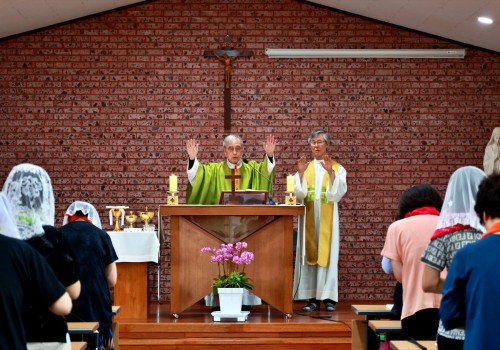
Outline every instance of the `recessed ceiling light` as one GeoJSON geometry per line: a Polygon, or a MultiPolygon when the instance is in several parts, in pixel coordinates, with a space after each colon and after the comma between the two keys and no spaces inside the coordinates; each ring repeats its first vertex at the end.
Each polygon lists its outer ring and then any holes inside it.
{"type": "Polygon", "coordinates": [[[478,19],[477,19],[480,23],[487,24],[492,24],[493,22],[494,21],[490,18],[486,17],[478,17],[478,19]]]}

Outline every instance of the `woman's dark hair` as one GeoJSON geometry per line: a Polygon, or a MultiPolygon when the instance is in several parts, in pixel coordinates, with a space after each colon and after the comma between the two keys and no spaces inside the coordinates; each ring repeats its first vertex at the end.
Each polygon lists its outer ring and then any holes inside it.
{"type": "Polygon", "coordinates": [[[405,191],[400,198],[398,207],[399,211],[397,216],[397,220],[404,218],[406,214],[416,209],[423,207],[433,207],[440,211],[443,203],[443,200],[441,196],[438,191],[429,185],[418,185],[413,187],[412,187],[405,191]]]}
{"type": "Polygon", "coordinates": [[[494,218],[500,218],[500,174],[494,174],[486,178],[480,183],[479,188],[476,199],[476,203],[474,209],[480,219],[480,221],[484,226],[483,217],[483,213],[486,213],[489,217],[494,218]]]}

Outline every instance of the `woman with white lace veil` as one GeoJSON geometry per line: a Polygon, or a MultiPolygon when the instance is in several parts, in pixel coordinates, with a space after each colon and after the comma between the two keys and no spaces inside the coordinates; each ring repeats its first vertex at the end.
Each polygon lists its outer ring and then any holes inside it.
{"type": "Polygon", "coordinates": [[[92,224],[102,230],[102,226],[99,214],[93,205],[87,202],[81,201],[75,201],[68,207],[64,215],[63,222],[63,226],[69,223],[77,220],[81,220],[86,221],[92,224]]]}
{"type": "MultiPolygon", "coordinates": [[[[54,196],[50,177],[44,169],[38,166],[26,163],[15,166],[9,174],[4,184],[2,191],[9,200],[19,233],[21,239],[28,243],[44,256],[58,278],[65,288],[72,299],[76,299],[80,292],[80,283],[78,279],[78,269],[71,249],[65,242],[61,233],[53,226],[55,215],[54,196]]],[[[61,350],[71,349],[65,317],[57,316],[33,303],[28,310],[25,322],[28,344],[28,350],[39,349],[50,350],[54,349],[61,350]]]]}
{"type": "MultiPolygon", "coordinates": [[[[485,230],[474,210],[479,183],[487,176],[482,170],[473,166],[467,166],[458,169],[452,175],[449,181],[437,226],[429,244],[422,256],[421,260],[425,265],[422,281],[422,286],[425,292],[441,294],[445,278],[441,272],[449,267],[456,252],[461,248],[479,239],[485,230]]],[[[463,329],[445,330],[440,320],[437,339],[438,350],[462,349],[465,335],[463,329]]]]}
{"type": "MultiPolygon", "coordinates": [[[[99,321],[99,343],[97,348],[104,350],[114,350],[112,326],[112,304],[110,290],[116,284],[117,278],[116,261],[118,257],[114,249],[110,236],[102,230],[100,218],[96,209],[92,204],[82,201],[75,201],[66,210],[63,221],[63,226],[59,229],[70,246],[75,247],[75,257],[80,268],[80,275],[82,290],[80,297],[74,301],[72,313],[67,317],[67,321],[99,321]]],[[[93,343],[93,337],[88,337],[87,341],[89,348],[96,349],[93,343]]]]}

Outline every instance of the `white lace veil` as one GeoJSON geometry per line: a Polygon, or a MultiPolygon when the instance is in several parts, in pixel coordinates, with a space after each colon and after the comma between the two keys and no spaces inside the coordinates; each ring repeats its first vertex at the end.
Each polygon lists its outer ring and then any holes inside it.
{"type": "Polygon", "coordinates": [[[0,234],[10,237],[20,239],[21,237],[17,228],[10,204],[8,198],[2,193],[0,193],[0,234]]]}
{"type": "Polygon", "coordinates": [[[55,205],[52,184],[49,176],[43,168],[32,164],[25,163],[15,166],[9,174],[4,184],[2,192],[6,195],[11,205],[14,216],[19,232],[21,239],[26,240],[35,236],[44,235],[43,225],[54,225],[55,211],[55,205]]]}
{"type": "Polygon", "coordinates": [[[84,214],[88,216],[88,218],[92,223],[92,224],[101,229],[102,227],[99,215],[97,211],[93,205],[89,203],[82,201],[75,201],[68,207],[65,213],[63,221],[63,225],[66,225],[68,222],[68,218],[73,215],[78,211],[80,211],[84,214]]]}
{"type": "Polygon", "coordinates": [[[436,229],[439,229],[452,226],[457,224],[468,225],[482,232],[486,229],[481,225],[480,220],[474,210],[475,202],[479,184],[487,175],[480,169],[473,166],[467,166],[460,168],[453,173],[448,183],[445,196],[438,223],[436,229]]]}

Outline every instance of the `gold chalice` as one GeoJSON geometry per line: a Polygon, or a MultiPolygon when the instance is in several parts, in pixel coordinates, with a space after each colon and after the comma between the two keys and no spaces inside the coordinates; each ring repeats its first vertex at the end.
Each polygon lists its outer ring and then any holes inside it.
{"type": "Polygon", "coordinates": [[[120,218],[122,214],[123,209],[117,208],[113,208],[112,211],[113,215],[115,219],[115,226],[113,231],[122,231],[122,229],[120,226],[120,218]]]}
{"type": "Polygon", "coordinates": [[[150,228],[149,222],[153,219],[154,215],[154,212],[152,211],[148,211],[148,208],[146,207],[145,211],[139,213],[140,218],[144,221],[144,225],[143,228],[150,228]]]}
{"type": "Polygon", "coordinates": [[[138,217],[137,215],[132,212],[134,211],[129,211],[129,214],[125,216],[125,220],[129,223],[129,228],[134,228],[134,223],[137,221],[138,217]]]}

